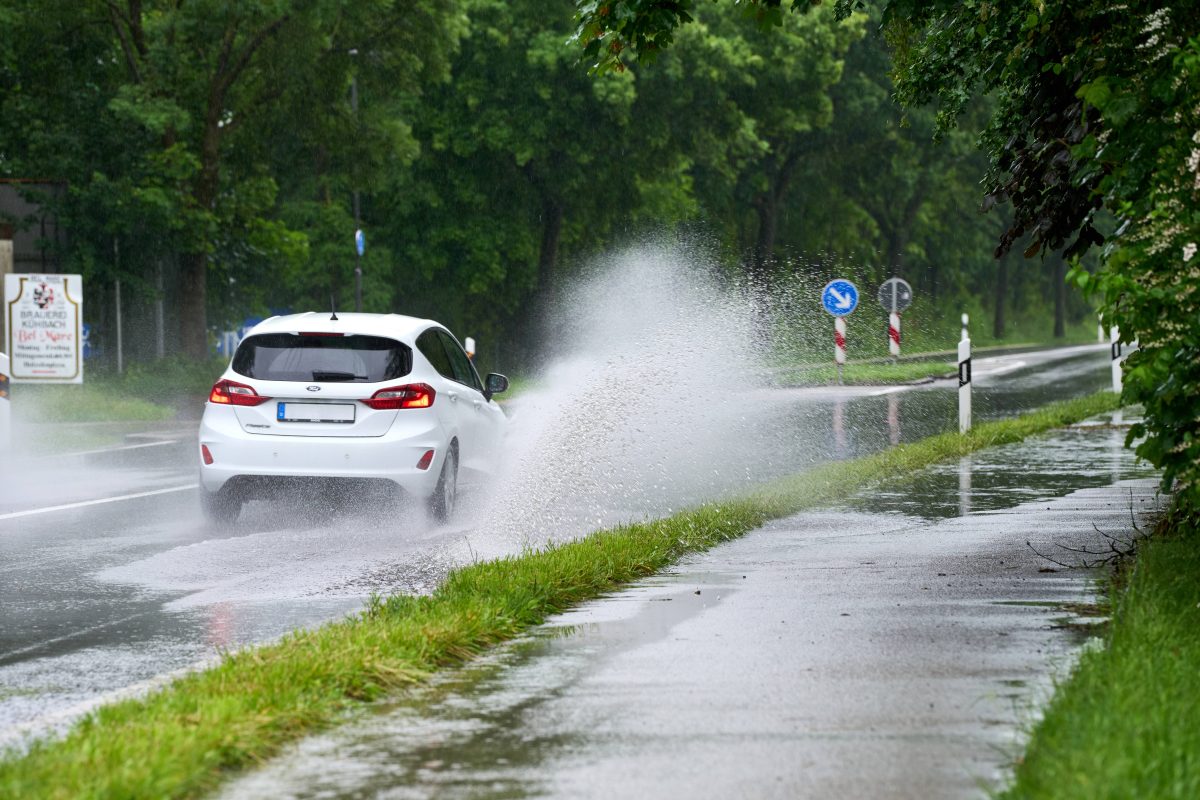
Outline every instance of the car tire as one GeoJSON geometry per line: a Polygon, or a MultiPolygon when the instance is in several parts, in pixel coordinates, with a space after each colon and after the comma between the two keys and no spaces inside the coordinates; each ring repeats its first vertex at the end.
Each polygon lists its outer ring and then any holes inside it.
{"type": "Polygon", "coordinates": [[[434,519],[440,522],[448,521],[451,517],[457,503],[457,484],[458,456],[457,443],[452,443],[442,466],[442,470],[433,494],[429,499],[429,510],[434,519]]]}
{"type": "Polygon", "coordinates": [[[201,508],[207,521],[213,524],[230,524],[236,521],[242,509],[242,502],[241,498],[226,490],[215,492],[209,492],[201,488],[200,493],[201,508]]]}

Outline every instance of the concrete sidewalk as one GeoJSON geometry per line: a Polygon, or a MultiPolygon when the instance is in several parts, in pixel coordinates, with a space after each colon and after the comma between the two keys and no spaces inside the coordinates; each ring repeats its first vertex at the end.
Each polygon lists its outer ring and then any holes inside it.
{"type": "Polygon", "coordinates": [[[1076,613],[1092,598],[1089,572],[1062,568],[1032,553],[1026,542],[1064,562],[1079,560],[1063,547],[1107,547],[1099,531],[1124,536],[1158,504],[1155,479],[1120,446],[1124,430],[1093,424],[977,454],[969,461],[915,475],[905,490],[865,492],[842,508],[797,515],[695,558],[672,573],[573,612],[379,715],[306,741],[261,771],[228,787],[227,797],[423,797],[922,798],[982,796],[1001,782],[1055,676],[1065,676],[1093,621],[1076,613]]]}

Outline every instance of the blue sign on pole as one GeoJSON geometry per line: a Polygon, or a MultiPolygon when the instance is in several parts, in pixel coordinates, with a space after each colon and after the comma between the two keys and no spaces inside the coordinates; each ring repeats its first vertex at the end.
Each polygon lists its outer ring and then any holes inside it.
{"type": "Polygon", "coordinates": [[[359,228],[355,233],[355,245],[358,256],[363,256],[365,251],[365,237],[364,232],[359,228]]]}
{"type": "Polygon", "coordinates": [[[822,303],[826,311],[836,317],[846,316],[855,310],[858,303],[858,291],[854,284],[844,279],[836,279],[827,283],[822,292],[822,303]]]}

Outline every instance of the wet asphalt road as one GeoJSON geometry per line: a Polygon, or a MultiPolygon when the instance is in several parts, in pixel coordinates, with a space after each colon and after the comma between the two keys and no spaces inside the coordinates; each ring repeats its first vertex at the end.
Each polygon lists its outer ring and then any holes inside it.
{"type": "MultiPolygon", "coordinates": [[[[583,532],[602,523],[658,514],[832,458],[848,457],[948,429],[956,420],[954,383],[945,382],[898,392],[862,389],[758,389],[750,400],[754,413],[701,440],[681,439],[668,458],[643,467],[633,453],[619,490],[603,474],[567,493],[552,490],[526,505],[523,493],[499,507],[481,499],[450,527],[435,527],[417,510],[397,517],[349,504],[333,509],[302,502],[281,508],[252,503],[235,526],[214,529],[200,518],[195,492],[194,433],[190,426],[162,431],[157,438],[132,440],[136,446],[57,457],[26,453],[0,463],[0,746],[61,725],[98,702],[172,672],[214,659],[223,649],[275,637],[296,626],[316,624],[354,610],[371,591],[428,591],[452,565],[471,558],[513,551],[529,541],[583,532]],[[516,504],[543,522],[541,531],[525,517],[519,537],[503,524],[516,504]]],[[[1108,380],[1107,347],[1085,347],[976,360],[976,419],[1005,415],[1104,387],[1108,380]]],[[[565,454],[588,463],[587,450],[565,454]]]]}
{"type": "Polygon", "coordinates": [[[1075,427],[922,471],[901,491],[864,491],[844,506],[780,520],[620,593],[554,618],[533,633],[361,720],[302,742],[264,768],[225,787],[224,800],[298,798],[681,798],[982,798],[1003,783],[1007,767],[1021,751],[1020,736],[1096,622],[1079,611],[1092,598],[1087,571],[1065,569],[1026,548],[1026,539],[1056,561],[1077,562],[1082,556],[1065,548],[1108,548],[1100,531],[1120,536],[1161,506],[1154,477],[1123,448],[1122,418],[1113,427],[1075,427]]]}

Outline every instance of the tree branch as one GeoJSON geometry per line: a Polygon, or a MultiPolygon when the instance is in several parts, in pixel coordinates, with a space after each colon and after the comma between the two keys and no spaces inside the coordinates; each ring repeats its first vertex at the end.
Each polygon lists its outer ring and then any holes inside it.
{"type": "Polygon", "coordinates": [[[107,2],[111,25],[120,42],[130,76],[134,83],[141,84],[142,80],[134,45],[130,42],[129,33],[124,25],[129,23],[114,2],[107,2]]]}
{"type": "Polygon", "coordinates": [[[290,20],[290,15],[284,15],[271,22],[258,31],[249,41],[238,56],[232,67],[221,82],[220,89],[222,99],[225,93],[233,84],[248,65],[254,54],[268,39],[277,33],[280,28],[290,20]]]}

